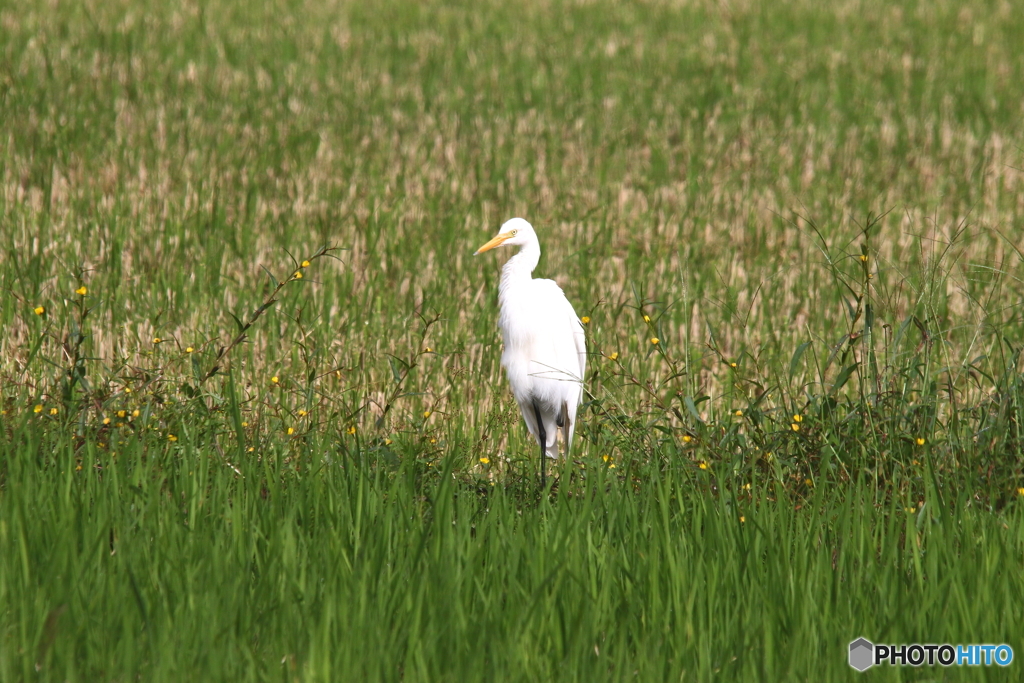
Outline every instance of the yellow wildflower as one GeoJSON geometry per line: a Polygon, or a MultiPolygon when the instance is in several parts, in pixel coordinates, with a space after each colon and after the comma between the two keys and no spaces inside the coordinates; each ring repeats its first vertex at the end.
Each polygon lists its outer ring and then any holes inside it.
{"type": "Polygon", "coordinates": [[[285,434],[290,435],[294,434],[294,428],[290,427],[288,427],[285,434]]]}
{"type": "Polygon", "coordinates": [[[489,464],[490,461],[488,457],[484,456],[479,458],[479,462],[484,465],[489,464]]]}
{"type": "Polygon", "coordinates": [[[189,346],[187,348],[186,346],[185,352],[190,354],[193,353],[194,349],[193,347],[189,346]]]}
{"type": "Polygon", "coordinates": [[[74,292],[80,296],[84,296],[87,295],[88,291],[87,287],[83,285],[78,288],[74,292]]]}
{"type": "Polygon", "coordinates": [[[705,470],[709,469],[709,466],[707,462],[703,461],[702,460],[699,464],[699,468],[703,470],[705,470]]]}
{"type": "Polygon", "coordinates": [[[173,434],[168,434],[168,440],[172,442],[178,441],[178,437],[173,434]]]}
{"type": "Polygon", "coordinates": [[[306,268],[310,266],[310,261],[306,260],[303,260],[301,264],[302,269],[303,268],[306,268]]]}
{"type": "Polygon", "coordinates": [[[45,314],[46,310],[44,306],[38,306],[33,309],[33,311],[37,316],[41,316],[45,314]]]}
{"type": "Polygon", "coordinates": [[[652,337],[651,339],[650,337],[650,343],[653,345],[657,345],[660,343],[660,339],[656,337],[652,337]]]}
{"type": "Polygon", "coordinates": [[[49,414],[52,415],[57,415],[59,411],[58,408],[54,407],[50,409],[49,414]]]}
{"type": "Polygon", "coordinates": [[[160,344],[162,341],[163,340],[159,337],[154,337],[153,340],[153,344],[160,344]]]}
{"type": "Polygon", "coordinates": [[[41,413],[43,409],[43,405],[42,404],[38,404],[33,408],[34,413],[41,413]]]}
{"type": "Polygon", "coordinates": [[[426,410],[423,414],[423,418],[426,419],[430,417],[432,413],[430,410],[426,410]]]}
{"type": "Polygon", "coordinates": [[[919,446],[923,446],[926,442],[925,438],[919,436],[916,440],[916,444],[919,446]]]}
{"type": "Polygon", "coordinates": [[[589,316],[583,316],[580,321],[584,324],[588,324],[591,320],[589,316]]]}
{"type": "Polygon", "coordinates": [[[279,377],[275,375],[276,376],[272,376],[270,381],[275,384],[279,383],[279,377]]]}
{"type": "Polygon", "coordinates": [[[744,413],[743,412],[742,410],[738,409],[736,411],[735,409],[734,415],[738,417],[742,417],[744,413]]]}
{"type": "Polygon", "coordinates": [[[351,425],[347,430],[348,435],[355,435],[357,430],[355,425],[351,425]]]}
{"type": "Polygon", "coordinates": [[[617,352],[613,352],[607,356],[609,359],[614,361],[618,359],[619,355],[619,353],[617,352]]]}
{"type": "Polygon", "coordinates": [[[644,322],[646,323],[650,323],[650,318],[648,315],[644,314],[643,317],[644,322]]]}
{"type": "Polygon", "coordinates": [[[293,279],[302,279],[303,276],[301,271],[296,271],[293,275],[293,279]]]}

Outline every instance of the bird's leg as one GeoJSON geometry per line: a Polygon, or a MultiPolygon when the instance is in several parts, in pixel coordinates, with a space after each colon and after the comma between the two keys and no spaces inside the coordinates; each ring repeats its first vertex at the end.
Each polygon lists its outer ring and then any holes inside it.
{"type": "Polygon", "coordinates": [[[533,405],[537,424],[538,438],[540,445],[541,460],[540,464],[541,484],[542,490],[546,488],[546,435],[544,426],[539,407],[534,400],[533,405]]]}
{"type": "Polygon", "coordinates": [[[570,443],[569,437],[571,424],[568,415],[568,410],[567,403],[563,402],[561,411],[559,416],[558,425],[563,431],[564,453],[566,459],[569,455],[570,443]]]}

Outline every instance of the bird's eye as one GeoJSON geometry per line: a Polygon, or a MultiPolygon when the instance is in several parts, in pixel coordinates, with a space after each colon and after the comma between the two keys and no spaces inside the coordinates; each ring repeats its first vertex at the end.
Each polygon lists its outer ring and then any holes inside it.
{"type": "Polygon", "coordinates": [[[518,231],[517,230],[513,230],[511,231],[511,235],[512,237],[516,236],[516,235],[518,231]]]}

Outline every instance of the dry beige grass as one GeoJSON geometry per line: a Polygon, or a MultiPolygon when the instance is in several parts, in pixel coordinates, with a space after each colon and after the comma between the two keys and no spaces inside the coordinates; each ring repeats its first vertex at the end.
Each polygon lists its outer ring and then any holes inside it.
{"type": "MultiPolygon", "coordinates": [[[[2,184],[5,297],[0,374],[18,384],[48,386],[24,368],[41,326],[30,308],[46,304],[55,333],[64,328],[79,268],[96,305],[86,349],[99,360],[92,372],[113,382],[134,375],[120,365],[163,368],[175,378],[188,371],[179,351],[150,343],[154,336],[213,350],[234,332],[229,310],[243,317],[261,301],[265,267],[285,278],[293,268],[287,252],[300,258],[325,242],[346,248],[338,261],[322,260],[260,324],[234,363],[250,387],[303,372],[303,346],[323,354],[319,373],[341,367],[343,379],[321,382],[323,392],[363,394],[371,413],[383,402],[391,375],[387,353],[409,358],[419,343],[417,313],[442,313],[427,343],[442,354],[427,356],[411,381],[406,422],[427,407],[483,422],[498,398],[508,408],[499,371],[493,288],[500,263],[469,254],[504,218],[522,214],[537,225],[545,254],[539,275],[555,277],[591,324],[594,354],[619,352],[630,375],[658,380],[670,371],[656,356],[642,361],[650,333],[628,306],[642,288],[668,354],[691,363],[686,390],[735,395],[734,372],[707,348],[710,324],[721,355],[769,382],[784,372],[795,347],[810,339],[819,362],[851,327],[845,293],[832,277],[810,222],[817,224],[839,269],[857,279],[861,228],[871,215],[884,214],[870,234],[871,297],[882,331],[873,337],[877,354],[914,353],[918,339],[887,350],[887,340],[913,314],[927,323],[955,380],[966,390],[964,363],[1001,347],[995,329],[1019,335],[1024,213],[1022,57],[1008,25],[1020,24],[1009,3],[931,6],[923,16],[884,2],[789,3],[774,16],[758,3],[652,3],[644,9],[603,5],[466,8],[389,3],[376,14],[357,6],[328,2],[254,9],[189,2],[144,13],[129,3],[85,3],[80,23],[54,25],[45,4],[0,13],[4,34],[2,184]],[[492,33],[494,17],[521,27],[514,34],[492,33]]],[[[56,337],[42,346],[45,357],[63,364],[56,337]]],[[[644,401],[623,389],[623,406],[644,401]]],[[[819,381],[809,364],[801,381],[819,381]]]]}

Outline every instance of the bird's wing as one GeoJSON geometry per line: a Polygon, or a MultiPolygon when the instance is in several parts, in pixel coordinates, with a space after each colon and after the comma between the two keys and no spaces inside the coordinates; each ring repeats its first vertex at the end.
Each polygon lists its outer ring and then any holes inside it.
{"type": "Polygon", "coordinates": [[[586,348],[584,328],[572,305],[568,300],[559,286],[553,280],[545,279],[534,279],[537,297],[546,303],[551,309],[556,318],[556,327],[559,339],[572,340],[571,344],[559,344],[559,349],[565,360],[563,367],[567,369],[580,370],[577,378],[582,382],[585,376],[586,364],[586,348]],[[570,361],[567,356],[570,352],[575,356],[570,361]]]}
{"type": "Polygon", "coordinates": [[[565,439],[566,451],[570,449],[576,424],[576,412],[583,399],[583,386],[586,368],[586,344],[584,328],[573,307],[557,284],[550,280],[534,280],[540,285],[536,292],[549,307],[553,317],[552,328],[557,331],[553,338],[557,344],[557,365],[573,375],[577,381],[568,382],[562,381],[558,383],[558,403],[554,407],[556,413],[562,412],[567,419],[565,439]]]}
{"type": "MultiPolygon", "coordinates": [[[[573,310],[574,322],[575,324],[573,333],[573,337],[579,359],[580,375],[581,381],[585,379],[587,357],[586,359],[586,347],[585,334],[582,322],[576,316],[573,310]]],[[[581,392],[581,402],[582,400],[582,390],[581,392]]]]}

